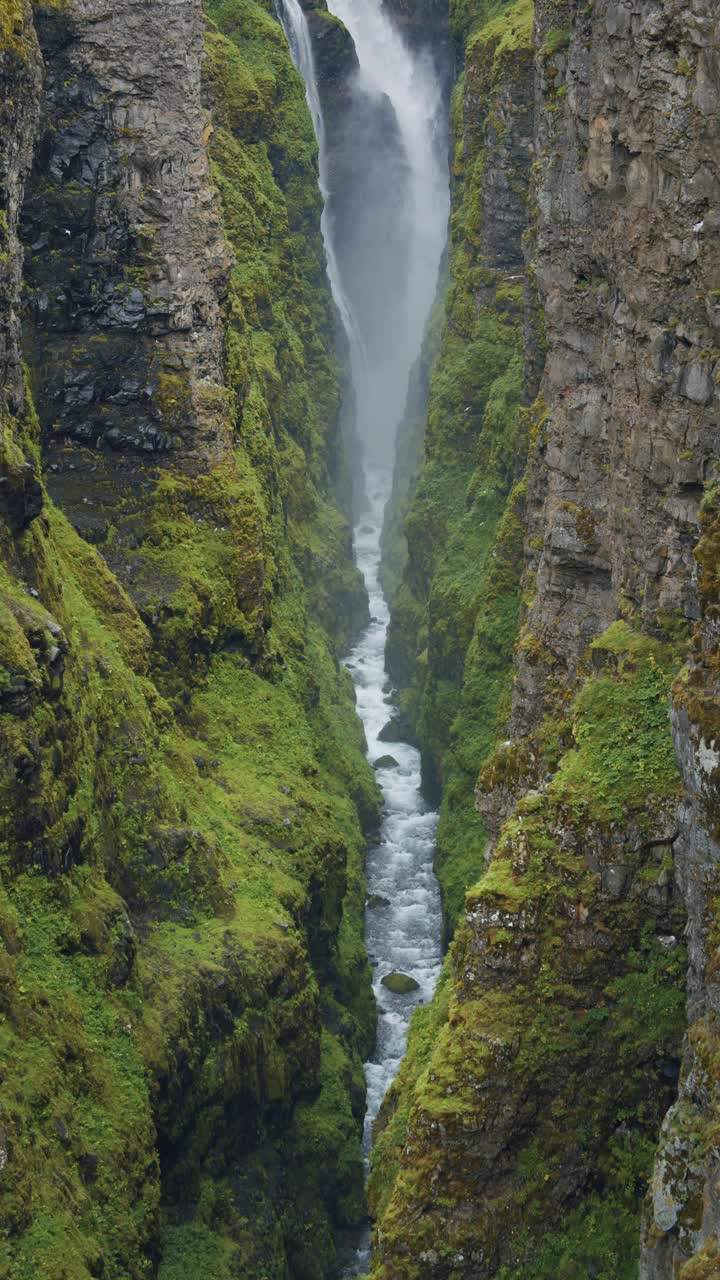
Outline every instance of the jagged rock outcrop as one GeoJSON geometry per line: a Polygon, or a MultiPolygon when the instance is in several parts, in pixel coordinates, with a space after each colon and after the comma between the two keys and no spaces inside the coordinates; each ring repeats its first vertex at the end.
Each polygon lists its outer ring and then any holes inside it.
{"type": "Polygon", "coordinates": [[[544,542],[537,554],[536,599],[525,620],[514,693],[514,723],[524,731],[540,713],[550,663],[571,678],[586,644],[621,612],[652,628],[671,618],[694,620],[698,609],[693,557],[700,500],[718,450],[718,413],[714,379],[716,318],[712,292],[718,269],[718,167],[714,140],[718,109],[716,20],[708,5],[656,5],[604,4],[585,16],[573,6],[537,6],[537,84],[544,108],[538,115],[537,235],[533,266],[545,309],[548,348],[541,393],[549,409],[543,449],[530,486],[528,536],[544,542]],[[630,32],[633,46],[632,64],[617,68],[615,53],[630,32]]]}
{"type": "MultiPolygon", "coordinates": [[[[30,349],[37,363],[37,398],[47,442],[67,439],[112,452],[178,453],[188,465],[200,469],[229,453],[231,433],[221,411],[223,336],[221,300],[227,289],[231,255],[222,230],[218,197],[211,184],[207,145],[209,118],[200,97],[204,34],[196,3],[123,7],[91,1],[39,11],[37,28],[45,65],[42,121],[23,213],[23,238],[28,248],[26,278],[31,322],[30,349]]],[[[48,452],[53,491],[62,496],[63,453],[48,452]]]]}
{"type": "Polygon", "coordinates": [[[654,1174],[645,1216],[640,1273],[641,1280],[671,1280],[678,1272],[687,1280],[699,1280],[716,1275],[719,1267],[720,1211],[718,1204],[718,1154],[714,1136],[718,1104],[718,1011],[714,937],[716,925],[716,889],[720,851],[717,818],[718,756],[718,689],[716,669],[717,635],[717,508],[714,488],[709,488],[701,515],[701,538],[698,546],[700,619],[697,623],[689,669],[675,685],[672,718],[673,735],[685,792],[678,814],[678,837],[674,849],[674,867],[688,912],[687,1035],[678,1097],[665,1118],[655,1161],[654,1174]]]}
{"type": "Polygon", "coordinates": [[[23,259],[18,237],[18,223],[26,176],[31,160],[39,108],[40,60],[35,33],[25,4],[9,6],[0,29],[0,53],[4,91],[0,106],[0,126],[4,140],[0,161],[0,392],[0,466],[0,513],[13,535],[22,532],[41,511],[42,495],[36,459],[27,456],[12,439],[10,420],[21,421],[26,415],[26,397],[20,354],[20,297],[23,259]]]}

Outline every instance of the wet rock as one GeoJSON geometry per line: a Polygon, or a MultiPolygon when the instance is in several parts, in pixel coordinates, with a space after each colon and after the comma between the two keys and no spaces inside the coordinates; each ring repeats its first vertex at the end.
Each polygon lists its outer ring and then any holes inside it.
{"type": "Polygon", "coordinates": [[[35,468],[29,461],[14,463],[2,460],[1,443],[0,438],[0,518],[4,519],[16,534],[22,531],[41,513],[43,500],[41,483],[35,468]]]}
{"type": "Polygon", "coordinates": [[[382,977],[381,982],[386,988],[395,994],[403,995],[411,993],[419,989],[419,983],[411,976],[398,971],[395,971],[382,977]]]}
{"type": "Polygon", "coordinates": [[[390,743],[398,743],[406,740],[409,733],[409,726],[402,720],[398,717],[393,717],[387,722],[378,735],[379,741],[390,743]]]}
{"type": "Polygon", "coordinates": [[[399,767],[399,763],[394,756],[387,754],[375,760],[372,767],[377,770],[384,769],[390,769],[399,767]]]}
{"type": "Polygon", "coordinates": [[[373,910],[390,906],[390,900],[382,895],[374,894],[368,897],[366,904],[368,909],[373,910]]]}

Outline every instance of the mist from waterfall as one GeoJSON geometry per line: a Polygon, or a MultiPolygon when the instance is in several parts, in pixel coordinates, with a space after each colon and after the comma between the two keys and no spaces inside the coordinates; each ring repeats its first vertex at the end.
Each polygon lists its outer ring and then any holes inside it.
{"type": "Polygon", "coordinates": [[[302,73],[319,148],[319,174],[324,203],[322,226],[331,288],[349,344],[356,405],[356,432],[368,465],[388,465],[392,462],[396,430],[404,411],[410,372],[419,352],[437,285],[449,217],[446,102],[442,74],[430,50],[411,49],[379,0],[329,0],[328,10],[345,24],[355,46],[358,64],[339,109],[324,114],[310,27],[299,0],[280,0],[280,12],[296,65],[302,73]]]}
{"type": "Polygon", "coordinates": [[[369,464],[392,461],[396,429],[403,415],[410,371],[419,353],[436,289],[449,218],[449,188],[446,103],[441,73],[429,49],[418,51],[408,46],[380,0],[329,0],[329,10],[345,24],[353,39],[359,62],[345,124],[345,154],[351,157],[346,184],[352,191],[352,209],[341,191],[330,191],[331,206],[337,209],[332,227],[342,279],[368,355],[357,381],[357,430],[369,464]]]}

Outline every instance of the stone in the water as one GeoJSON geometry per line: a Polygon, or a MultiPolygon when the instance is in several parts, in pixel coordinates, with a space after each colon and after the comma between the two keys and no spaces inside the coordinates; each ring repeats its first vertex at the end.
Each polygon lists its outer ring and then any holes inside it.
{"type": "Polygon", "coordinates": [[[392,992],[396,994],[406,994],[419,989],[419,983],[409,975],[397,971],[386,975],[381,980],[382,984],[392,992]]]}
{"type": "Polygon", "coordinates": [[[367,903],[368,909],[375,909],[388,906],[390,905],[390,900],[382,895],[376,894],[368,896],[367,903]]]}
{"type": "Polygon", "coordinates": [[[360,533],[364,535],[370,535],[375,531],[373,526],[368,524],[363,524],[360,529],[360,533]]]}
{"type": "Polygon", "coordinates": [[[375,760],[373,766],[375,770],[399,767],[399,763],[391,754],[386,754],[375,760]]]}
{"type": "Polygon", "coordinates": [[[404,740],[406,736],[406,728],[401,720],[394,717],[387,722],[378,735],[379,741],[388,742],[400,742],[404,740]]]}

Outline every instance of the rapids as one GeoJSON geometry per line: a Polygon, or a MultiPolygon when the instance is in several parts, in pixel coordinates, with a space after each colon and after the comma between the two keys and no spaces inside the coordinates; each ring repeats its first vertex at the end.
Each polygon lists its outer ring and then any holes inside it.
{"type": "MultiPolygon", "coordinates": [[[[404,1056],[410,1019],[414,1009],[432,998],[442,963],[441,893],[432,867],[438,814],[423,801],[420,788],[420,753],[407,742],[383,742],[378,736],[392,715],[393,702],[385,668],[385,642],[390,613],[379,582],[381,530],[392,478],[389,470],[369,468],[366,477],[368,508],[354,531],[356,561],[364,576],[372,618],[345,661],[355,683],[358,712],[364,725],[370,762],[391,755],[398,764],[378,769],[377,776],[383,795],[383,817],[379,841],[369,849],[366,864],[368,904],[380,898],[381,903],[366,908],[365,940],[373,971],[373,987],[378,1007],[378,1028],[374,1053],[365,1066],[367,1090],[364,1149],[369,1154],[374,1119],[404,1056]],[[394,994],[381,981],[391,972],[400,972],[417,981],[417,989],[407,994],[394,994]]],[[[370,1256],[368,1229],[341,1251],[342,1276],[350,1277],[364,1272],[370,1256]]]]}

